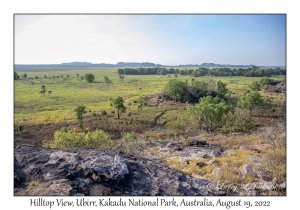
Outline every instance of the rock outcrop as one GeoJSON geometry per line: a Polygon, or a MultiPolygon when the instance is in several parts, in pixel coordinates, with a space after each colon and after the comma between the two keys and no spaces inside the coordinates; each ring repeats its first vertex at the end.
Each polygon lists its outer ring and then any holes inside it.
{"type": "Polygon", "coordinates": [[[84,149],[80,148],[64,149],[48,149],[40,147],[23,144],[15,144],[14,157],[14,195],[42,196],[52,195],[67,196],[71,195],[88,196],[113,195],[120,196],[124,195],[129,196],[143,196],[147,195],[160,196],[180,196],[187,195],[191,196],[202,195],[224,195],[225,192],[209,185],[213,181],[209,179],[196,178],[183,174],[168,167],[158,160],[152,160],[140,157],[139,158],[129,155],[121,154],[116,151],[110,151],[102,149],[84,149]]]}

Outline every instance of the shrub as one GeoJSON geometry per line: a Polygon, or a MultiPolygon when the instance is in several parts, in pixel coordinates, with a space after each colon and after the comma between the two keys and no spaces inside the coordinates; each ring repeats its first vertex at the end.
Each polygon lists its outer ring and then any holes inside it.
{"type": "Polygon", "coordinates": [[[88,131],[87,133],[83,132],[78,132],[78,130],[76,129],[70,129],[65,132],[62,129],[57,131],[54,134],[54,140],[50,141],[43,141],[43,147],[50,148],[72,148],[76,147],[87,148],[92,148],[96,147],[103,148],[110,148],[112,143],[110,138],[104,131],[100,130],[96,130],[92,132],[88,131]]]}
{"type": "Polygon", "coordinates": [[[131,116],[131,112],[129,112],[128,111],[127,116],[131,116]]]}
{"type": "Polygon", "coordinates": [[[250,113],[248,110],[239,108],[236,108],[234,112],[230,112],[224,117],[225,121],[224,126],[223,124],[222,131],[225,132],[245,132],[250,130],[255,127],[256,127],[256,122],[251,119],[250,113]]]}
{"type": "Polygon", "coordinates": [[[84,77],[85,79],[88,83],[92,83],[95,79],[95,76],[92,74],[91,73],[87,73],[87,75],[86,73],[84,77]]]}
{"type": "Polygon", "coordinates": [[[143,152],[146,146],[146,144],[144,140],[140,138],[137,137],[134,133],[130,132],[131,133],[123,133],[122,135],[122,139],[119,145],[118,144],[118,149],[123,152],[129,154],[138,155],[143,152]]]}
{"type": "Polygon", "coordinates": [[[128,121],[128,125],[129,125],[133,124],[134,120],[133,121],[133,117],[130,117],[128,121]]]}
{"type": "Polygon", "coordinates": [[[111,114],[115,114],[115,110],[111,110],[111,114]]]}
{"type": "Polygon", "coordinates": [[[18,132],[21,133],[23,130],[24,126],[22,124],[18,124],[17,127],[18,132]]]}
{"type": "Polygon", "coordinates": [[[100,109],[100,113],[103,115],[106,115],[107,114],[106,110],[102,109],[101,111],[100,109]]]}
{"type": "Polygon", "coordinates": [[[261,90],[260,85],[257,81],[252,82],[249,86],[249,88],[253,91],[260,91],[261,90]]]}

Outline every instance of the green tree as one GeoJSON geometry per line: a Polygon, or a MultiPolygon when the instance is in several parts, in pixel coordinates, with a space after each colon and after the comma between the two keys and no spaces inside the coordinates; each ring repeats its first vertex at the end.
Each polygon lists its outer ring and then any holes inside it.
{"type": "Polygon", "coordinates": [[[249,92],[245,94],[239,98],[238,105],[242,107],[247,108],[250,110],[250,114],[254,107],[263,103],[263,101],[262,97],[260,93],[256,91],[252,92],[249,92]]]}
{"type": "Polygon", "coordinates": [[[200,129],[204,129],[207,132],[212,132],[223,125],[224,117],[231,109],[231,107],[230,106],[226,104],[224,100],[217,97],[214,98],[210,96],[209,96],[202,98],[199,103],[195,105],[191,105],[187,104],[187,110],[186,115],[192,118],[192,120],[196,122],[198,125],[200,129]]]}
{"type": "Polygon", "coordinates": [[[176,79],[173,79],[169,81],[165,89],[167,95],[168,95],[173,99],[176,101],[184,101],[186,95],[188,91],[186,83],[176,79]]]}
{"type": "Polygon", "coordinates": [[[20,77],[17,72],[14,72],[14,80],[18,80],[20,77]]]}
{"type": "Polygon", "coordinates": [[[118,96],[117,98],[112,100],[112,104],[115,108],[117,110],[118,118],[119,120],[120,114],[121,113],[122,113],[126,111],[126,108],[123,103],[124,103],[124,101],[122,97],[118,96]]]}
{"type": "Polygon", "coordinates": [[[259,85],[263,88],[269,86],[274,80],[269,77],[266,76],[262,78],[259,83],[261,84],[259,85]]]}
{"type": "Polygon", "coordinates": [[[79,127],[82,128],[83,124],[83,114],[86,113],[87,113],[86,108],[85,106],[78,106],[74,111],[76,112],[76,116],[78,121],[79,121],[79,127]]]}
{"type": "Polygon", "coordinates": [[[123,76],[125,75],[120,75],[119,78],[123,83],[125,77],[123,76]]]}
{"type": "Polygon", "coordinates": [[[228,90],[226,87],[226,84],[222,82],[220,81],[221,80],[217,81],[217,97],[222,98],[220,99],[225,99],[225,95],[227,94],[228,90]]]}
{"type": "Polygon", "coordinates": [[[107,92],[109,87],[112,83],[112,82],[107,76],[104,76],[104,81],[106,84],[106,90],[107,92]]]}
{"type": "Polygon", "coordinates": [[[225,117],[225,123],[223,124],[222,131],[225,132],[245,132],[250,130],[256,126],[258,124],[253,120],[252,119],[250,113],[247,109],[237,108],[235,108],[235,109],[229,112],[225,117]]]}
{"type": "Polygon", "coordinates": [[[27,74],[25,72],[22,76],[22,78],[26,79],[27,78],[27,74]]]}
{"type": "Polygon", "coordinates": [[[252,82],[249,86],[249,88],[253,91],[260,91],[261,90],[260,85],[257,81],[252,82]]]}
{"type": "Polygon", "coordinates": [[[95,79],[95,76],[94,75],[90,73],[86,73],[84,77],[85,79],[88,83],[92,83],[95,79]]]}

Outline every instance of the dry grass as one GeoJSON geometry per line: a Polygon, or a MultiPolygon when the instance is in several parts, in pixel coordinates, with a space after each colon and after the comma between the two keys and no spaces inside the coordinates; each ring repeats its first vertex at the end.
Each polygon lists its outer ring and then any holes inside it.
{"type": "Polygon", "coordinates": [[[268,130],[272,135],[269,139],[267,135],[260,135],[262,133],[233,135],[208,135],[202,138],[210,143],[220,144],[222,150],[233,149],[235,153],[231,154],[222,155],[218,158],[191,160],[188,165],[183,164],[179,158],[175,159],[167,158],[164,159],[168,166],[184,173],[196,176],[201,176],[207,178],[211,178],[222,182],[233,183],[252,182],[258,178],[253,175],[249,175],[245,177],[240,176],[241,169],[247,164],[253,167],[257,164],[250,159],[250,156],[256,156],[263,159],[262,166],[265,171],[271,172],[273,177],[277,177],[278,183],[286,182],[286,167],[285,130],[280,127],[276,127],[268,130]],[[218,161],[221,172],[217,175],[212,175],[213,170],[218,167],[217,165],[205,166],[200,168],[196,165],[199,161],[207,163],[211,160],[215,160],[218,161]],[[241,146],[245,147],[240,148],[241,146]]]}
{"type": "Polygon", "coordinates": [[[38,181],[34,181],[30,182],[27,188],[30,189],[31,189],[39,185],[41,183],[38,181]]]}

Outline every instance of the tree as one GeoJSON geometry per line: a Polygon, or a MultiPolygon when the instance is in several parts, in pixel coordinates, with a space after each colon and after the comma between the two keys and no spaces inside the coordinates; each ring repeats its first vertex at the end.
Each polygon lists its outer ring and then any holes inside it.
{"type": "Polygon", "coordinates": [[[106,84],[106,90],[107,92],[109,87],[112,83],[112,82],[107,76],[104,76],[104,81],[106,84]]]}
{"type": "Polygon", "coordinates": [[[22,78],[26,79],[27,78],[27,74],[25,72],[22,76],[22,78]]]}
{"type": "Polygon", "coordinates": [[[218,81],[217,82],[217,97],[222,98],[220,99],[225,99],[225,95],[227,94],[228,90],[226,87],[226,84],[221,82],[220,80],[218,81]]]}
{"type": "Polygon", "coordinates": [[[261,90],[260,85],[257,81],[252,82],[249,86],[249,88],[253,91],[260,91],[261,90]]]}
{"type": "Polygon", "coordinates": [[[119,78],[122,82],[123,82],[123,81],[125,77],[122,75],[120,75],[119,78]]]}
{"type": "Polygon", "coordinates": [[[50,96],[52,92],[53,91],[48,91],[48,96],[50,96]]]}
{"type": "Polygon", "coordinates": [[[77,78],[79,78],[79,73],[75,74],[77,75],[77,78]]]}
{"type": "Polygon", "coordinates": [[[46,86],[42,85],[44,86],[41,86],[41,91],[40,92],[42,98],[42,94],[45,98],[46,88],[46,86]]]}
{"type": "Polygon", "coordinates": [[[186,83],[179,80],[173,79],[171,80],[170,80],[165,89],[167,95],[168,95],[173,99],[176,101],[184,101],[185,96],[187,93],[188,92],[187,85],[186,83]]]}
{"type": "Polygon", "coordinates": [[[240,97],[239,102],[238,100],[238,105],[242,107],[248,108],[250,111],[251,114],[252,109],[256,106],[263,103],[263,101],[262,97],[260,93],[256,91],[252,92],[249,92],[240,97]]]}
{"type": "Polygon", "coordinates": [[[66,75],[67,79],[71,78],[70,77],[70,75],[66,75]]]}
{"type": "Polygon", "coordinates": [[[217,129],[217,128],[222,126],[224,119],[223,119],[225,115],[229,112],[231,108],[230,106],[226,104],[224,100],[217,97],[214,98],[210,96],[209,96],[202,98],[199,103],[195,105],[191,105],[187,104],[187,110],[186,115],[192,118],[193,122],[194,120],[198,125],[200,129],[204,129],[206,132],[210,132],[210,133],[217,129]]]}
{"type": "Polygon", "coordinates": [[[17,80],[21,77],[16,73],[18,72],[14,72],[14,80],[17,80]]]}
{"type": "Polygon", "coordinates": [[[76,112],[76,116],[79,122],[79,127],[82,128],[83,124],[83,114],[86,113],[87,113],[86,108],[85,106],[78,106],[74,111],[76,112]]]}
{"type": "Polygon", "coordinates": [[[88,83],[92,83],[95,79],[95,76],[92,74],[91,73],[87,73],[87,75],[86,73],[84,77],[85,79],[88,83]]]}
{"type": "Polygon", "coordinates": [[[118,116],[118,118],[119,120],[120,112],[122,113],[126,111],[126,108],[123,103],[124,103],[124,101],[122,97],[118,96],[117,98],[112,100],[112,104],[115,108],[117,110],[118,116]]]}

